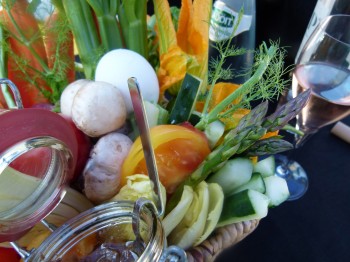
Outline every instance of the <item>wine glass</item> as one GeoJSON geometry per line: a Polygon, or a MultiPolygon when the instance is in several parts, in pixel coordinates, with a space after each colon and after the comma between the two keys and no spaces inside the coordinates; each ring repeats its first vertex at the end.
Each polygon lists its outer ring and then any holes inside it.
{"type": "MultiPolygon", "coordinates": [[[[301,147],[309,137],[316,133],[319,129],[342,119],[350,114],[350,15],[333,15],[325,18],[310,36],[303,48],[296,62],[296,67],[293,73],[292,86],[291,93],[293,97],[302,92],[308,89],[312,90],[310,99],[306,105],[296,117],[296,129],[304,135],[296,134],[294,141],[295,148],[301,147]]],[[[276,159],[276,175],[286,179],[290,192],[290,196],[289,200],[294,200],[303,196],[307,189],[308,185],[308,179],[305,170],[296,162],[289,159],[285,156],[278,156],[276,159]]]]}

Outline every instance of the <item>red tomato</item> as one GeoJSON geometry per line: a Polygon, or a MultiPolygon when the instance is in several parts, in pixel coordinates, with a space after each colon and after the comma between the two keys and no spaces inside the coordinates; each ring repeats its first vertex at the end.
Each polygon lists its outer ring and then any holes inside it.
{"type": "Polygon", "coordinates": [[[45,173],[49,166],[49,164],[51,160],[51,150],[48,148],[38,148],[31,150],[14,160],[10,165],[10,167],[11,167],[22,173],[32,176],[37,177],[43,177],[45,173]]]}
{"type": "Polygon", "coordinates": [[[0,262],[18,262],[20,261],[20,257],[17,253],[13,248],[8,248],[0,247],[0,262]]]}
{"type": "MultiPolygon", "coordinates": [[[[178,185],[188,177],[198,166],[210,152],[208,142],[205,136],[197,130],[181,126],[173,125],[160,125],[151,129],[150,134],[155,153],[156,161],[160,180],[169,194],[173,193],[178,185]]],[[[147,170],[145,161],[142,150],[140,139],[137,139],[134,143],[128,155],[123,164],[122,169],[121,185],[124,185],[126,181],[126,177],[135,174],[147,174],[147,170]]]]}

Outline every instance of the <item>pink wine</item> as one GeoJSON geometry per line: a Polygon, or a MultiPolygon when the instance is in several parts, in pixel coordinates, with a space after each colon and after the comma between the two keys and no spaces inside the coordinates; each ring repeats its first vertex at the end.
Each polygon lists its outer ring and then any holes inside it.
{"type": "Polygon", "coordinates": [[[313,132],[322,127],[340,120],[350,114],[350,70],[346,69],[342,69],[326,63],[313,62],[306,64],[297,66],[295,71],[294,71],[292,88],[294,96],[303,91],[310,88],[312,89],[312,94],[310,99],[297,118],[298,123],[300,130],[313,132]]]}

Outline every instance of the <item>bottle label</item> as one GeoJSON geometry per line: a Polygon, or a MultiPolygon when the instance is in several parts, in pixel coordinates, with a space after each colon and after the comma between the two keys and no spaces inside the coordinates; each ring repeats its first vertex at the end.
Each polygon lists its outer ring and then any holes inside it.
{"type": "Polygon", "coordinates": [[[215,42],[227,40],[232,36],[233,32],[235,37],[236,36],[245,31],[249,31],[252,24],[253,17],[249,15],[242,15],[241,21],[239,23],[235,32],[234,31],[239,17],[239,13],[233,10],[228,7],[223,3],[219,1],[216,1],[213,8],[210,24],[209,35],[210,40],[215,42]]]}

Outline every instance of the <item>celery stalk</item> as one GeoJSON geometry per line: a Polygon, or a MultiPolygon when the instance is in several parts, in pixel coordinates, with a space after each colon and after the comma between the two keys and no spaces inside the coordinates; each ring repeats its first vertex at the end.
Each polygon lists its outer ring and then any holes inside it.
{"type": "Polygon", "coordinates": [[[96,66],[101,54],[99,38],[97,29],[93,18],[92,11],[86,0],[63,0],[63,4],[66,15],[69,22],[71,26],[73,34],[75,38],[76,43],[80,58],[84,68],[85,77],[88,79],[93,79],[96,66]]]}
{"type": "Polygon", "coordinates": [[[103,47],[105,51],[109,51],[115,49],[123,47],[123,43],[121,34],[116,16],[117,14],[118,2],[114,0],[87,0],[87,1],[94,11],[96,15],[100,34],[103,47]]]}
{"type": "Polygon", "coordinates": [[[131,50],[135,51],[143,56],[147,59],[148,58],[147,35],[147,0],[123,0],[118,11],[118,15],[121,25],[123,29],[123,35],[126,43],[126,47],[131,50]]]}

